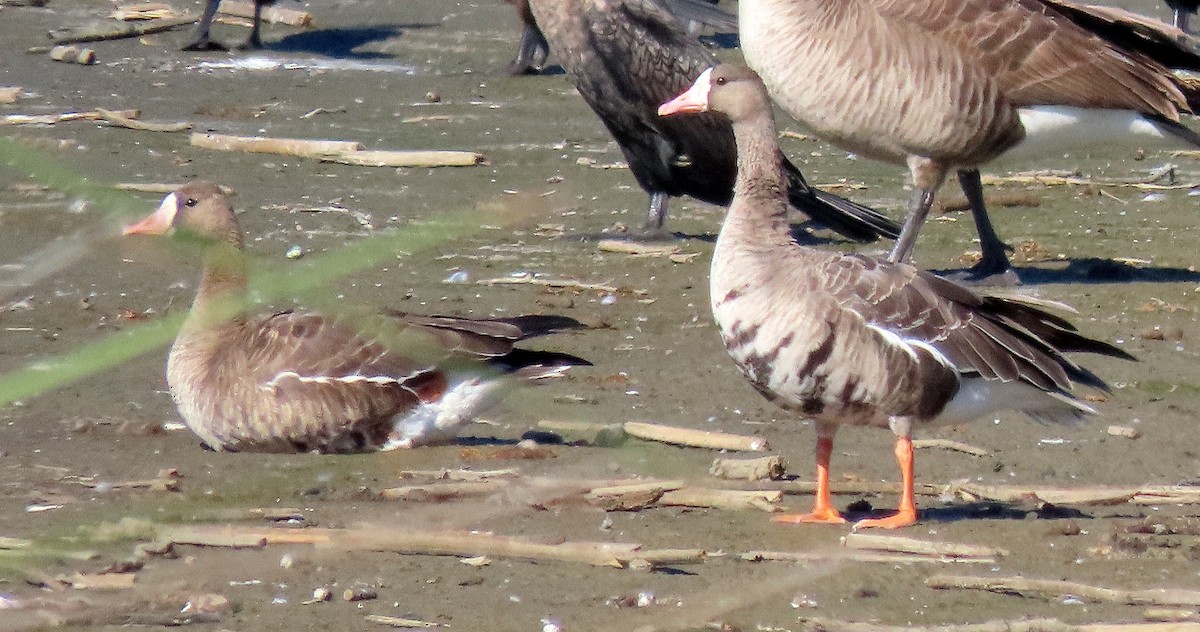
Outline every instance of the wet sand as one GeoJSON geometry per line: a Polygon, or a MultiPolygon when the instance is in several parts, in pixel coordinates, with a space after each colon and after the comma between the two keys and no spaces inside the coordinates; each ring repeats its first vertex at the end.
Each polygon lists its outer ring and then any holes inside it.
{"type": "MultiPolygon", "coordinates": [[[[801,481],[812,479],[813,426],[769,405],[740,377],[720,345],[708,310],[707,265],[721,209],[684,199],[672,201],[669,224],[689,262],[598,252],[593,236],[641,223],[646,198],[625,169],[595,169],[622,160],[618,149],[562,76],[501,77],[515,47],[517,20],[502,2],[371,1],[304,5],[319,22],[311,31],[267,24],[262,54],[181,53],[185,30],[92,45],[100,61],[93,68],[58,63],[23,51],[46,43],[46,30],[101,20],[109,4],[52,2],[47,8],[0,8],[0,85],[22,86],[28,94],[0,114],[139,108],[147,121],[190,121],[197,131],[359,141],[371,149],[463,149],[483,152],[491,163],[471,168],[403,169],[352,167],[293,157],[203,150],[189,146],[186,134],[133,131],[87,121],[0,128],[0,193],[0,373],[6,374],[183,312],[195,291],[197,267],[166,241],[120,238],[118,226],[152,210],[160,195],[113,192],[114,182],[182,182],[203,177],[229,186],[260,269],[299,275],[331,251],[442,218],[478,217],[478,231],[416,252],[411,243],[304,296],[270,299],[271,306],[383,305],[411,311],[493,316],[545,311],[573,316],[593,328],[539,340],[536,345],[586,357],[596,364],[550,385],[517,393],[455,445],[355,456],[221,454],[204,451],[179,422],[163,379],[165,347],[0,408],[0,535],[33,540],[31,552],[0,552],[0,596],[77,614],[77,629],[97,629],[155,612],[160,623],[196,594],[220,594],[232,605],[200,629],[366,629],[365,615],[407,616],[466,630],[541,630],[547,620],[567,630],[699,629],[715,621],[732,630],[795,630],[813,618],[905,625],[972,623],[1029,616],[1077,623],[1142,621],[1146,606],[927,588],[923,581],[935,574],[1064,579],[1114,588],[1200,588],[1197,534],[1131,539],[1123,530],[1148,518],[1175,521],[1200,515],[1196,505],[1053,506],[921,497],[922,521],[899,536],[1000,547],[1009,553],[991,564],[865,563],[841,559],[847,527],[774,525],[765,512],[675,508],[610,513],[578,502],[551,503],[550,482],[655,477],[717,487],[707,468],[718,453],[631,440],[614,445],[558,444],[534,459],[515,459],[512,445],[544,418],[610,424],[636,420],[762,436],[801,481]],[[70,590],[51,578],[106,568],[151,536],[142,527],[114,533],[113,525],[233,524],[268,527],[245,512],[266,507],[300,508],[305,527],[484,531],[548,541],[636,542],[650,548],[703,548],[709,559],[650,572],[498,558],[478,568],[452,558],[278,544],[258,551],[176,546],[174,556],[148,558],[132,590],[70,590]],[[494,497],[436,503],[379,500],[378,490],[408,484],[399,471],[517,468],[519,481],[494,497]],[[616,294],[477,282],[526,272],[614,285],[616,294]],[[182,474],[177,492],[113,489],[111,483],[152,477],[165,467],[182,474]],[[824,553],[819,563],[747,562],[737,556],[752,549],[824,553]],[[379,599],[346,603],[342,589],[369,584],[379,599]],[[333,602],[302,605],[322,585],[334,588],[333,602]],[[55,553],[84,549],[100,554],[86,561],[55,553]],[[295,245],[306,253],[296,261],[284,256],[295,245]],[[461,270],[467,283],[443,282],[461,270]]],[[[1103,416],[1075,428],[1042,426],[1014,414],[927,434],[985,448],[988,456],[924,449],[917,454],[917,483],[1076,487],[1190,484],[1200,479],[1196,423],[1200,385],[1200,281],[1193,228],[1198,201],[1187,187],[1156,191],[1114,186],[1007,185],[987,193],[1017,192],[1039,204],[993,210],[1000,235],[1037,259],[1018,262],[1026,293],[1072,305],[1084,333],[1118,343],[1141,361],[1077,358],[1115,387],[1096,404],[1103,416]],[[1107,434],[1109,424],[1135,427],[1137,440],[1107,434]]],[[[783,147],[814,183],[848,183],[843,193],[899,217],[906,194],[902,169],[856,159],[816,141],[786,138],[783,147]]],[[[1170,162],[1180,183],[1200,183],[1200,162],[1156,150],[1112,146],[1103,152],[993,169],[1072,169],[1099,180],[1140,181],[1170,162]]],[[[838,435],[832,471],[837,482],[898,483],[890,432],[848,428],[838,435]]],[[[959,268],[975,234],[965,213],[950,213],[930,222],[917,248],[918,263],[934,269],[959,268]]],[[[895,506],[895,494],[847,494],[836,499],[856,517],[895,506]]],[[[0,609],[0,624],[36,629],[46,619],[0,609]]],[[[823,248],[856,249],[819,229],[809,237],[823,248]]],[[[246,30],[218,24],[217,38],[236,43],[246,30]]],[[[1166,8],[1148,0],[1125,5],[1164,17],[1166,8]]],[[[788,494],[784,505],[804,510],[812,498],[788,494]]]]}

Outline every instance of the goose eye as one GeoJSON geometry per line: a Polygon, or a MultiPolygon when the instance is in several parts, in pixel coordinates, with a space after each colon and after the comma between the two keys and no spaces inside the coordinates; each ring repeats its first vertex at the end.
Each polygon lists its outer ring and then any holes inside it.
{"type": "Polygon", "coordinates": [[[718,85],[724,85],[728,82],[727,78],[723,77],[718,77],[714,82],[718,85]]]}
{"type": "Polygon", "coordinates": [[[192,207],[196,206],[197,202],[198,201],[194,198],[189,198],[185,200],[184,204],[188,207],[192,207]]]}

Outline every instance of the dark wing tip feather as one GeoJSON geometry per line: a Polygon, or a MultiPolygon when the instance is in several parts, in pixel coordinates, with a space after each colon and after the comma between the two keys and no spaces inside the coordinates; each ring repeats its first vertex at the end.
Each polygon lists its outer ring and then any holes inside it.
{"type": "Polygon", "coordinates": [[[798,168],[785,158],[783,162],[785,175],[788,182],[788,195],[790,204],[807,215],[815,221],[848,238],[861,242],[870,242],[882,237],[893,239],[898,238],[900,231],[899,224],[875,210],[842,197],[809,186],[798,168]]]}

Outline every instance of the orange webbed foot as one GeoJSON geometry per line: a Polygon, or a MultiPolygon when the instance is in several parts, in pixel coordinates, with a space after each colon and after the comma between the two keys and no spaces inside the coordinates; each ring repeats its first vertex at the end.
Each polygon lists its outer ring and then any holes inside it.
{"type": "Polygon", "coordinates": [[[812,523],[843,524],[847,522],[837,510],[830,507],[828,508],[814,508],[811,512],[804,514],[781,514],[772,518],[772,522],[783,524],[801,524],[812,523]]]}
{"type": "Polygon", "coordinates": [[[855,530],[866,528],[872,528],[895,529],[909,526],[917,522],[917,515],[916,511],[902,511],[889,517],[878,519],[866,519],[858,521],[853,525],[852,529],[855,530]]]}

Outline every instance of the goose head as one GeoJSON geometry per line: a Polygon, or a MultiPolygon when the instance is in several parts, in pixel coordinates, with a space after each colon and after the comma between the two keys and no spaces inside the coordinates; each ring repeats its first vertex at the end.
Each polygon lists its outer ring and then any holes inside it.
{"type": "Polygon", "coordinates": [[[769,98],[760,78],[753,70],[743,66],[723,64],[705,70],[687,91],[659,107],[658,113],[661,117],[682,113],[718,112],[726,115],[734,122],[752,117],[770,108],[769,98]]]}
{"type": "Polygon", "coordinates": [[[123,231],[124,235],[176,235],[209,244],[224,243],[240,249],[242,245],[242,235],[233,209],[219,186],[210,182],[198,181],[187,184],[165,197],[157,210],[138,222],[125,227],[123,231]]]}

